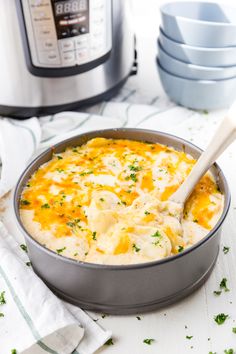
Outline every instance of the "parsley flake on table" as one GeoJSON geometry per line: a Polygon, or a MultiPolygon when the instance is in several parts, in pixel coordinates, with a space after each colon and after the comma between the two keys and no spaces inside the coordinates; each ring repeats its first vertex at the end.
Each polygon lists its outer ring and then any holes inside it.
{"type": "Polygon", "coordinates": [[[58,249],[55,251],[59,254],[61,254],[65,249],[66,251],[66,247],[62,247],[64,248],[58,249]]]}
{"type": "Polygon", "coordinates": [[[11,354],[17,354],[17,353],[16,349],[12,349],[11,352],[11,354]]]}
{"type": "Polygon", "coordinates": [[[2,291],[0,294],[0,305],[6,304],[5,295],[5,291],[2,291]]]}
{"type": "Polygon", "coordinates": [[[148,345],[151,345],[155,340],[151,338],[147,338],[143,340],[143,344],[144,343],[148,345]]]}
{"type": "Polygon", "coordinates": [[[215,352],[211,352],[213,351],[209,352],[209,354],[218,354],[215,352]]]}
{"type": "Polygon", "coordinates": [[[215,322],[219,325],[223,324],[225,321],[225,320],[230,316],[223,313],[221,313],[215,316],[214,317],[215,322]]]}
{"type": "Polygon", "coordinates": [[[190,339],[189,340],[193,338],[193,336],[188,336],[187,334],[186,339],[190,339]]]}
{"type": "Polygon", "coordinates": [[[140,316],[136,316],[136,317],[140,322],[141,318],[140,316]]]}
{"type": "Polygon", "coordinates": [[[26,262],[26,266],[30,267],[31,265],[32,267],[32,263],[30,262],[26,262]]]}
{"type": "Polygon", "coordinates": [[[23,251],[27,253],[28,251],[27,246],[25,244],[21,244],[20,247],[23,251]]]}
{"type": "Polygon", "coordinates": [[[232,332],[236,334],[236,327],[233,327],[232,330],[232,332]]]}
{"type": "Polygon", "coordinates": [[[4,317],[4,314],[0,312],[0,317],[4,317]]]}
{"type": "Polygon", "coordinates": [[[229,349],[225,349],[224,352],[226,354],[234,354],[235,353],[233,349],[231,348],[229,349]]]}
{"type": "Polygon", "coordinates": [[[220,288],[222,289],[226,292],[230,291],[229,290],[229,288],[227,286],[227,279],[225,278],[223,278],[220,283],[220,288]]]}
{"type": "Polygon", "coordinates": [[[214,291],[213,293],[215,294],[213,295],[220,296],[222,292],[220,291],[214,291]]]}
{"type": "Polygon", "coordinates": [[[105,345],[114,345],[113,340],[112,338],[111,338],[106,341],[108,342],[105,342],[105,345]]]}
{"type": "Polygon", "coordinates": [[[223,253],[226,254],[229,252],[230,248],[231,247],[224,246],[223,249],[223,253]]]}

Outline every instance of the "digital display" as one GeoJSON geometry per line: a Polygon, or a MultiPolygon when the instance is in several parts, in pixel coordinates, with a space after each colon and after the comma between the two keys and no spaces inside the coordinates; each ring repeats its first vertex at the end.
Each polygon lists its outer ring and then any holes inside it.
{"type": "Polygon", "coordinates": [[[55,12],[56,16],[60,16],[63,15],[76,13],[80,12],[87,11],[88,5],[88,0],[70,0],[66,1],[60,1],[55,3],[55,12]]]}

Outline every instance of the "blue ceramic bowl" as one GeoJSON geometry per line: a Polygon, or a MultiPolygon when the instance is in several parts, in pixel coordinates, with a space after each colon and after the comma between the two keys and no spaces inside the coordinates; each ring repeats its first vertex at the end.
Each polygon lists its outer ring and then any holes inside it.
{"type": "Polygon", "coordinates": [[[206,110],[214,109],[227,108],[233,103],[236,98],[236,78],[224,80],[215,81],[193,80],[181,78],[173,75],[164,70],[161,66],[157,58],[157,64],[161,82],[164,89],[167,95],[175,102],[186,107],[194,109],[208,109],[206,110]]]}
{"type": "Polygon", "coordinates": [[[162,27],[167,36],[178,42],[194,46],[211,47],[219,47],[236,46],[236,9],[222,4],[192,1],[194,2],[174,2],[165,4],[160,7],[162,23],[162,27]]]}
{"type": "Polygon", "coordinates": [[[196,65],[207,66],[213,66],[211,67],[221,66],[223,67],[236,65],[236,47],[216,48],[195,47],[180,43],[174,41],[167,37],[161,28],[160,29],[159,36],[159,40],[162,46],[166,52],[177,59],[187,63],[191,63],[196,65]]]}
{"type": "Polygon", "coordinates": [[[176,59],[171,56],[164,51],[159,41],[158,44],[158,50],[159,62],[163,69],[174,75],[185,78],[199,80],[219,80],[232,78],[236,76],[236,66],[229,67],[225,68],[221,67],[213,67],[199,66],[183,62],[176,59]]]}

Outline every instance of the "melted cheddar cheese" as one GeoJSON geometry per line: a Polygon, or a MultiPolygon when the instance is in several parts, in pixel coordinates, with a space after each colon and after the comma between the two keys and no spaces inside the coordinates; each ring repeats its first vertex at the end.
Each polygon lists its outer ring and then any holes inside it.
{"type": "Polygon", "coordinates": [[[21,216],[24,226],[34,238],[46,247],[64,256],[87,262],[107,264],[127,264],[151,261],[163,258],[177,253],[190,246],[206,235],[218,220],[222,212],[224,199],[218,188],[212,175],[208,172],[198,184],[186,204],[184,212],[184,218],[180,224],[181,206],[167,200],[183,182],[193,167],[195,160],[188,154],[160,144],[154,144],[137,141],[99,138],[95,138],[81,146],[68,148],[62,153],[53,155],[51,160],[43,165],[31,176],[21,196],[20,207],[21,216]]]}

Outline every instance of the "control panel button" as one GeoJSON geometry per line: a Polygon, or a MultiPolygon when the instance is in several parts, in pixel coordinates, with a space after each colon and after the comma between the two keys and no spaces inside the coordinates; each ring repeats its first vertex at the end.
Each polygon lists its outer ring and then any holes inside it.
{"type": "Polygon", "coordinates": [[[56,65],[60,64],[60,59],[57,51],[44,51],[39,52],[39,62],[42,64],[52,65],[52,64],[56,65]]]}
{"type": "Polygon", "coordinates": [[[66,65],[74,65],[75,59],[75,53],[73,52],[65,52],[67,53],[63,53],[62,56],[63,64],[66,65]]]}
{"type": "Polygon", "coordinates": [[[102,6],[104,6],[104,0],[93,0],[91,3],[92,8],[94,9],[98,8],[102,6]]]}
{"type": "Polygon", "coordinates": [[[37,38],[51,37],[54,36],[54,32],[52,28],[51,27],[43,26],[41,27],[40,25],[40,27],[36,29],[36,34],[37,38]]]}
{"type": "Polygon", "coordinates": [[[65,40],[61,41],[61,47],[63,51],[69,51],[74,50],[74,41],[72,40],[65,40]]]}
{"type": "Polygon", "coordinates": [[[86,47],[88,47],[88,37],[86,36],[81,36],[77,38],[76,37],[75,44],[76,48],[79,49],[86,47]]]}
{"type": "Polygon", "coordinates": [[[79,28],[72,28],[70,32],[71,36],[75,36],[79,35],[80,31],[79,32],[79,28]]]}
{"type": "Polygon", "coordinates": [[[57,49],[57,41],[49,38],[45,39],[41,39],[37,41],[37,46],[40,51],[43,50],[41,51],[48,50],[53,50],[57,49]]]}
{"type": "Polygon", "coordinates": [[[80,63],[86,61],[88,58],[88,50],[86,49],[79,49],[81,50],[77,50],[77,59],[78,63],[80,63]]]}
{"type": "Polygon", "coordinates": [[[61,38],[65,38],[70,37],[70,33],[68,29],[66,28],[62,28],[60,31],[60,36],[61,38]]]}
{"type": "Polygon", "coordinates": [[[87,28],[85,26],[81,26],[79,29],[80,34],[84,34],[88,32],[87,28]]]}

